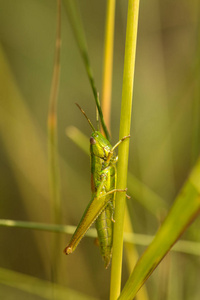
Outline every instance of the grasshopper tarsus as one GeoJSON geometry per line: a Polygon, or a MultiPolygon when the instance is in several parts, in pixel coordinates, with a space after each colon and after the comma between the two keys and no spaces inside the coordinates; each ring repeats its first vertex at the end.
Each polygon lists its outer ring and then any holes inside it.
{"type": "MultiPolygon", "coordinates": [[[[126,188],[124,189],[116,189],[116,192],[125,192],[129,189],[126,188]]],[[[130,196],[126,194],[126,198],[130,199],[131,197],[130,196]]]]}
{"type": "Polygon", "coordinates": [[[129,135],[123,137],[120,141],[122,142],[126,139],[131,137],[130,133],[129,135]]]}
{"type": "Polygon", "coordinates": [[[122,142],[128,138],[130,138],[130,135],[126,136],[125,136],[116,143],[113,147],[111,151],[113,152],[122,142]]]}

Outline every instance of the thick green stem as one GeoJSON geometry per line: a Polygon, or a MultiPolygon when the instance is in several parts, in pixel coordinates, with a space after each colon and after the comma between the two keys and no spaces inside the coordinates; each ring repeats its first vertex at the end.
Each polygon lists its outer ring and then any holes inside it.
{"type": "MultiPolygon", "coordinates": [[[[126,36],[125,54],[123,79],[122,98],[121,108],[120,131],[119,140],[124,136],[128,136],[130,132],[131,118],[132,104],[133,84],[135,64],[136,49],[137,33],[138,22],[139,6],[139,0],[129,0],[128,7],[127,27],[126,36]]],[[[113,251],[112,267],[111,274],[111,278],[110,299],[115,300],[117,299],[120,293],[121,287],[122,253],[123,251],[123,230],[124,224],[125,202],[125,193],[117,193],[116,197],[115,222],[114,230],[113,251]]],[[[119,161],[118,159],[117,174],[118,174],[117,189],[122,189],[126,188],[127,184],[128,159],[129,149],[129,141],[127,138],[119,147],[118,155],[119,161]]]]}

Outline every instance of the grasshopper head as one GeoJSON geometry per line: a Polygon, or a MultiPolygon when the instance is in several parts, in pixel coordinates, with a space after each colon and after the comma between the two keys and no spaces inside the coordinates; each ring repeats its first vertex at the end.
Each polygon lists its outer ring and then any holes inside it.
{"type": "Polygon", "coordinates": [[[91,136],[90,141],[90,148],[91,154],[95,155],[96,156],[106,160],[111,151],[112,147],[108,140],[98,131],[94,131],[91,136]]]}

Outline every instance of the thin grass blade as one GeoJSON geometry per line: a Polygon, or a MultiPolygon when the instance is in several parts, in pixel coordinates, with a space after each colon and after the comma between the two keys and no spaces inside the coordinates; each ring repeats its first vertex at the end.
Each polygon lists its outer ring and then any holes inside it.
{"type": "Polygon", "coordinates": [[[100,105],[99,96],[95,83],[92,68],[90,62],[87,45],[83,25],[81,19],[80,13],[77,6],[76,1],[68,0],[64,0],[63,2],[70,22],[78,47],[79,50],[82,57],[83,61],[92,89],[96,104],[99,114],[104,133],[107,139],[110,140],[109,134],[106,126],[104,120],[102,110],[100,105]]]}
{"type": "Polygon", "coordinates": [[[183,187],[163,224],[158,231],[153,241],[147,249],[136,265],[123,290],[119,298],[120,300],[124,300],[133,299],[138,291],[154,270],[167,253],[195,218],[196,218],[200,211],[200,159],[199,159],[190,176],[188,180],[183,187]]]}

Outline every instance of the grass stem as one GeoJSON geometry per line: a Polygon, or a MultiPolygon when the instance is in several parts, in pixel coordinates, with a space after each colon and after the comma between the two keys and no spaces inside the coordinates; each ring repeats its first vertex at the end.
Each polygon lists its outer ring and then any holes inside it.
{"type": "Polygon", "coordinates": [[[102,97],[102,109],[106,126],[107,126],[108,131],[110,134],[110,117],[111,105],[112,83],[112,79],[113,59],[114,39],[114,35],[115,13],[115,5],[116,1],[114,0],[109,0],[107,3],[107,14],[106,18],[105,39],[104,57],[103,76],[102,97]]]}
{"type": "MultiPolygon", "coordinates": [[[[135,63],[136,50],[137,34],[138,23],[139,7],[139,0],[129,0],[128,5],[127,27],[126,32],[126,42],[125,49],[124,70],[123,79],[122,96],[121,109],[120,130],[119,139],[130,134],[132,103],[133,86],[135,63]]],[[[116,197],[115,220],[113,246],[113,254],[111,274],[110,297],[111,300],[116,300],[120,294],[121,286],[122,257],[123,247],[123,231],[124,225],[125,203],[125,193],[117,193],[116,197]]],[[[129,147],[129,141],[127,138],[119,147],[118,158],[117,175],[118,173],[117,189],[122,189],[126,188],[127,184],[128,161],[129,147]]]]}

